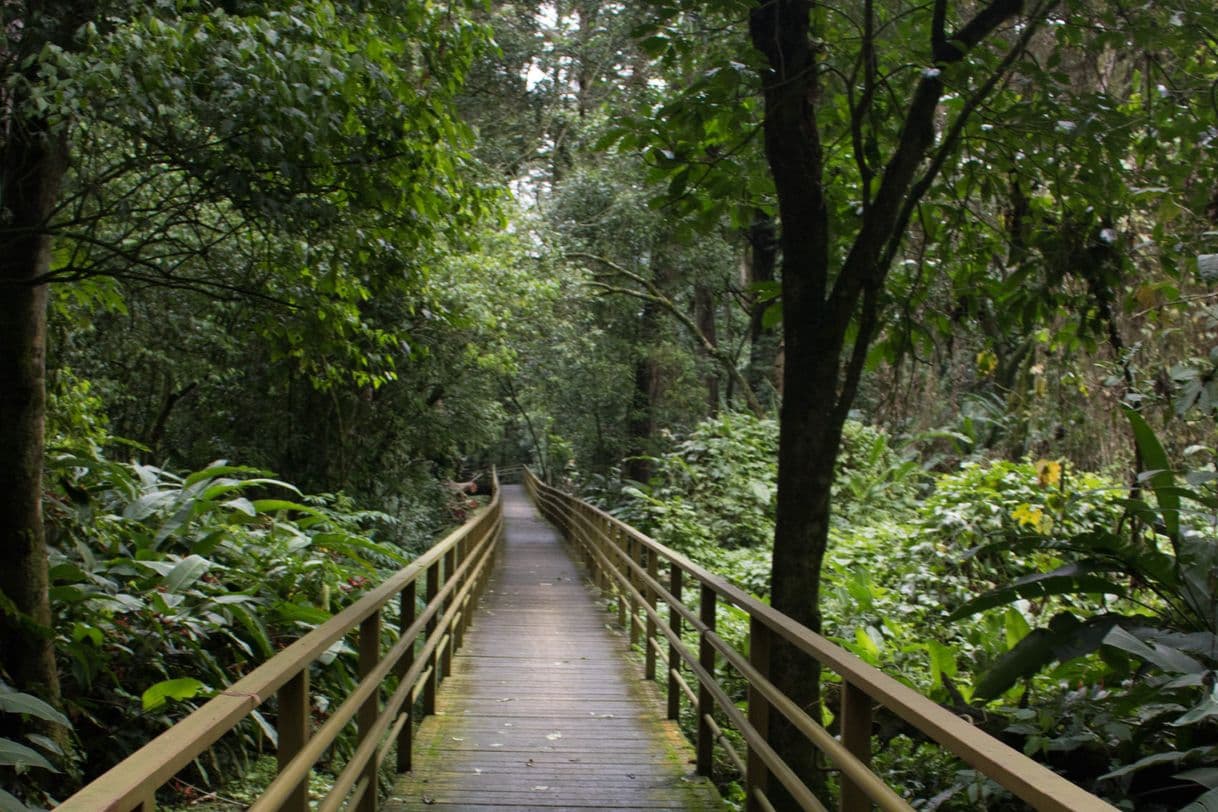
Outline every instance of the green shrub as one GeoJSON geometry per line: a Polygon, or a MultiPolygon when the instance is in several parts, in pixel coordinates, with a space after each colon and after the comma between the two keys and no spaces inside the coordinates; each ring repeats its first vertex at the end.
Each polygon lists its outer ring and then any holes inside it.
{"type": "MultiPolygon", "coordinates": [[[[385,569],[400,567],[407,559],[395,547],[373,541],[364,529],[386,517],[356,510],[343,499],[301,496],[292,486],[253,469],[218,462],[184,477],[143,464],[114,462],[93,448],[90,452],[60,451],[51,457],[47,474],[60,486],[48,496],[51,592],[66,711],[73,718],[88,775],[98,774],[179,719],[197,705],[354,600],[385,569]]],[[[204,781],[249,762],[274,730],[257,712],[194,765],[204,781]]],[[[318,714],[324,715],[328,695],[343,695],[355,681],[354,652],[340,640],[315,667],[313,677],[318,714]]]]}

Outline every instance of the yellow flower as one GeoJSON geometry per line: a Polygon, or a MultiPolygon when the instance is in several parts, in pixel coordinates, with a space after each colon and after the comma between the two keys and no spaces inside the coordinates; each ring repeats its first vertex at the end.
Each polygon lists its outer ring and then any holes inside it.
{"type": "Polygon", "coordinates": [[[1038,481],[1041,486],[1046,488],[1058,486],[1061,482],[1062,468],[1061,462],[1047,459],[1040,459],[1035,464],[1037,472],[1038,481]]]}
{"type": "Polygon", "coordinates": [[[1019,505],[1013,510],[1011,515],[1021,527],[1030,527],[1042,535],[1051,532],[1053,525],[1053,519],[1042,510],[1025,503],[1019,505]]]}
{"type": "Polygon", "coordinates": [[[976,368],[979,375],[984,378],[990,377],[997,371],[998,363],[997,355],[989,350],[983,350],[976,355],[976,368]]]}

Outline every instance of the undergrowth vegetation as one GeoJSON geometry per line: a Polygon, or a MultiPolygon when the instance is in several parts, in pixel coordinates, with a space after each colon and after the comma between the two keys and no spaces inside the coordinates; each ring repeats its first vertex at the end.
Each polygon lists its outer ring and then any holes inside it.
{"type": "MultiPolygon", "coordinates": [[[[51,772],[67,774],[60,787],[72,786],[80,776],[97,776],[296,639],[329,619],[435,539],[435,530],[460,518],[468,503],[434,482],[411,509],[427,519],[406,527],[396,515],[360,509],[343,494],[309,495],[261,470],[220,460],[192,472],[176,472],[116,456],[140,450],[110,436],[89,384],[68,377],[55,398],[45,500],[50,558],[51,597],[63,695],[62,715],[42,701],[0,685],[0,713],[18,713],[54,725],[56,735],[31,735],[27,741],[0,740],[5,783],[19,794],[0,795],[0,809],[21,809],[63,798],[37,779],[51,772]]],[[[275,752],[275,705],[273,700],[203,754],[170,788],[189,797],[192,786],[219,787],[254,768],[262,754],[275,752]]],[[[325,719],[332,701],[345,697],[358,681],[356,652],[341,639],[312,666],[310,677],[315,719],[325,719]]],[[[342,762],[352,745],[342,739],[327,757],[342,762]]]]}
{"type": "MultiPolygon", "coordinates": [[[[1147,472],[1136,490],[1107,475],[1077,470],[1065,459],[965,459],[947,472],[926,470],[913,444],[903,449],[881,430],[848,422],[837,477],[834,523],[822,601],[827,635],[865,661],[904,681],[1024,752],[1128,809],[1176,809],[1205,792],[1205,802],[1218,795],[1218,740],[1213,725],[1218,709],[1212,676],[1218,664],[1214,472],[1212,449],[1190,448],[1193,470],[1180,477],[1144,420],[1129,413],[1147,472]]],[[[769,570],[777,424],[736,413],[707,419],[654,463],[653,480],[613,489],[600,480],[585,482],[586,491],[623,519],[764,598],[769,570]]],[[[1000,788],[941,752],[898,719],[882,717],[877,766],[923,810],[1022,808],[1000,788]]],[[[743,642],[748,625],[723,617],[720,632],[743,642]]],[[[835,690],[831,686],[825,714],[832,728],[835,690]]]]}

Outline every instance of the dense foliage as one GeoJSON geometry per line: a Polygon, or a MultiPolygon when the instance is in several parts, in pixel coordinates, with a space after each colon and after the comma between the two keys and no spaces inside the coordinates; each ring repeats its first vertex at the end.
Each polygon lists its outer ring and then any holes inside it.
{"type": "MultiPolygon", "coordinates": [[[[950,471],[930,472],[894,451],[883,430],[848,423],[846,452],[839,461],[837,511],[826,567],[825,631],[847,649],[962,714],[1028,754],[1047,761],[1081,784],[1138,808],[1172,808],[1207,788],[1216,762],[1207,723],[1214,714],[1209,682],[1218,600],[1211,585],[1218,502],[1211,452],[1194,448],[1186,485],[1173,483],[1163,448],[1134,414],[1145,457],[1160,466],[1143,495],[1131,498],[1119,480],[1071,468],[1064,460],[966,459],[950,471]]],[[[598,479],[584,484],[585,490],[617,515],[765,598],[773,517],[776,428],[772,422],[734,413],[707,420],[656,462],[651,485],[606,489],[598,479]]],[[[916,736],[888,741],[877,757],[882,770],[925,809],[1005,808],[1006,793],[944,756],[928,760],[916,736]]],[[[748,630],[728,619],[722,631],[743,637],[748,630]]],[[[896,734],[907,733],[896,720],[882,720],[896,734]]]]}
{"type": "MultiPolygon", "coordinates": [[[[706,564],[1073,779],[1139,810],[1175,809],[1217,789],[1214,421],[1218,413],[1218,102],[1218,15],[1211,2],[871,2],[842,6],[797,0],[624,3],[181,0],[88,3],[0,1],[0,544],[7,561],[0,580],[0,803],[43,802],[96,772],[421,549],[460,513],[443,481],[466,481],[481,464],[527,462],[706,564]]],[[[1003,808],[1000,790],[898,734],[876,759],[925,809],[1003,808]]],[[[270,732],[256,721],[197,767],[201,782],[254,759],[270,732]]],[[[813,703],[818,668],[792,658],[779,672],[813,703]]],[[[337,649],[315,677],[323,690],[350,680],[348,653],[337,649]]]]}

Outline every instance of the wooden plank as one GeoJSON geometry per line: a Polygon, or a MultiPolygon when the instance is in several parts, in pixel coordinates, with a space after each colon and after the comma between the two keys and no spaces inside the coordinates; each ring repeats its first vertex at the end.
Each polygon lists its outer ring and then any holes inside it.
{"type": "Polygon", "coordinates": [[[389,812],[406,812],[444,807],[466,809],[645,809],[716,810],[724,808],[711,783],[693,773],[693,753],[666,712],[655,685],[644,680],[638,665],[626,657],[627,638],[606,628],[610,619],[587,586],[556,532],[535,515],[519,487],[503,486],[505,533],[500,563],[487,586],[462,648],[452,659],[452,675],[444,681],[436,701],[436,714],[425,719],[414,739],[414,771],[401,777],[385,807],[389,812]]]}

